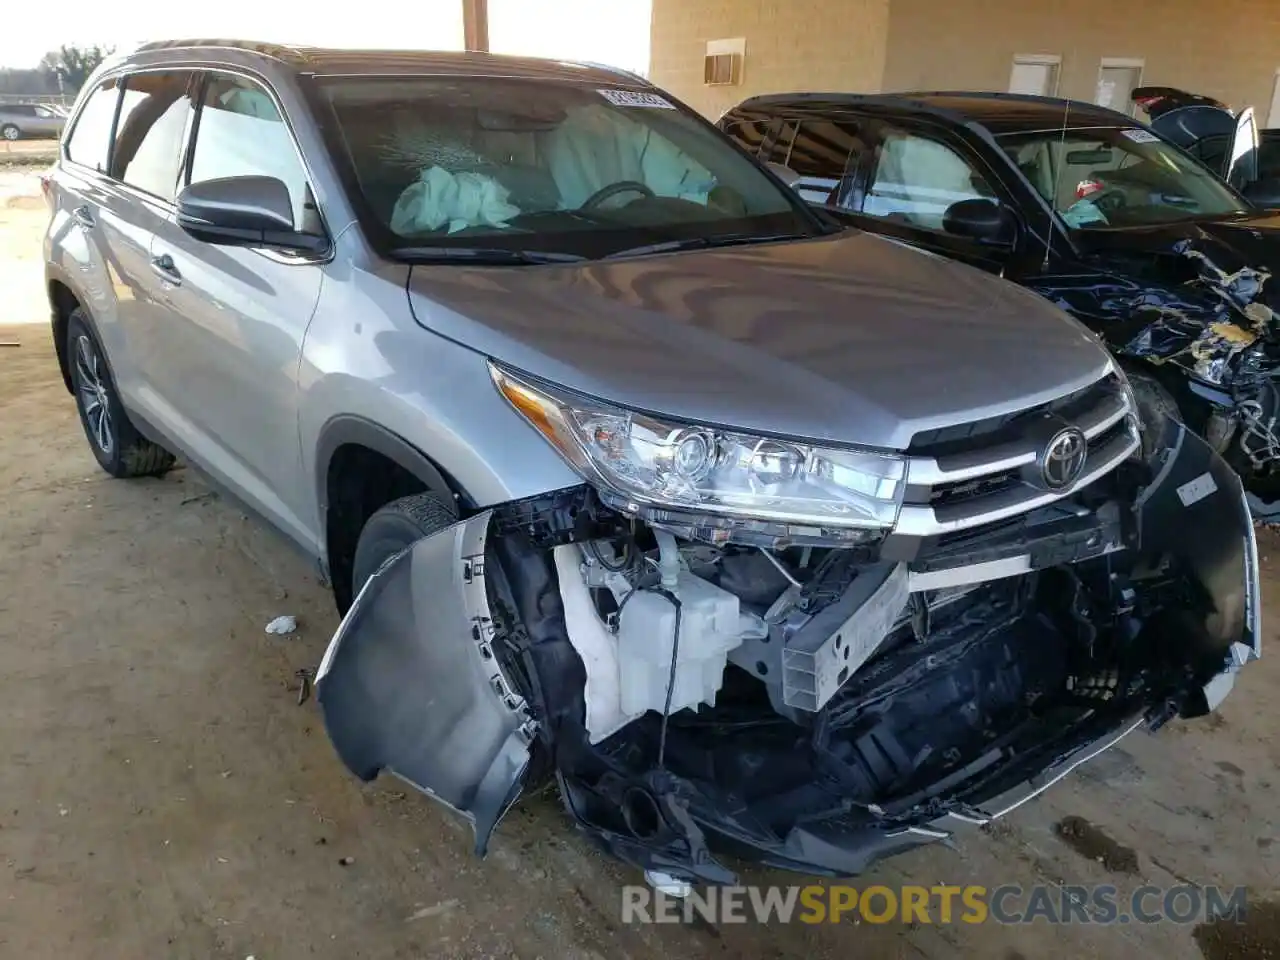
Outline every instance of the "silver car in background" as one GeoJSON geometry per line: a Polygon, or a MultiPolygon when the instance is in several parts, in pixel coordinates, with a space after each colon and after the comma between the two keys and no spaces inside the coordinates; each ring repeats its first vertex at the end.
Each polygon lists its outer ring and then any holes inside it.
{"type": "Polygon", "coordinates": [[[388,770],[471,820],[478,853],[522,790],[553,778],[570,816],[599,844],[662,881],[730,881],[719,851],[835,876],[1014,808],[1132,729],[1213,710],[1260,647],[1257,552],[1239,481],[1203,442],[1157,410],[1141,411],[1123,373],[1093,336],[1047,301],[984,273],[830,223],[696,114],[639,78],[598,66],[475,55],[341,51],[190,41],[153,45],[104,66],[85,88],[51,180],[46,267],[57,355],[95,458],[115,477],[162,475],[180,454],[315,558],[345,615],[317,671],[318,701],[339,756],[363,780],[388,770]]]}
{"type": "Polygon", "coordinates": [[[67,118],[67,114],[54,105],[35,103],[20,103],[12,104],[0,103],[0,138],[9,141],[38,138],[56,138],[60,136],[67,118]]]}

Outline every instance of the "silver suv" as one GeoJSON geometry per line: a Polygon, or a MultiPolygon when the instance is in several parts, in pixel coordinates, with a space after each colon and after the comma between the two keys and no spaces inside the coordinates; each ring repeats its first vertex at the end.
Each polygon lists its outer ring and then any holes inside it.
{"type": "Polygon", "coordinates": [[[1140,397],[1092,335],[1045,300],[975,270],[830,223],[688,108],[636,77],[596,66],[471,55],[332,51],[189,41],[155,45],[104,66],[81,94],[52,181],[46,267],[58,357],[97,461],[115,477],[163,474],[179,454],[316,558],[345,616],[316,674],[324,719],[341,759],[362,779],[390,770],[473,821],[478,852],[523,788],[555,776],[569,814],[610,851],[668,881],[729,880],[716,849],[808,871],[853,875],[875,859],[1003,814],[1136,726],[1212,710],[1260,646],[1256,551],[1238,480],[1197,437],[1140,397]]]}

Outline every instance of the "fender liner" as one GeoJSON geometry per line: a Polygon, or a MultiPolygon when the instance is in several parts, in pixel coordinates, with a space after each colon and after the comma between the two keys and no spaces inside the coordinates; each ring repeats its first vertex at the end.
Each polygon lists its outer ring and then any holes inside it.
{"type": "Polygon", "coordinates": [[[322,427],[316,448],[315,477],[321,524],[325,522],[329,506],[328,489],[328,474],[333,457],[339,448],[348,444],[363,446],[385,456],[426,484],[430,492],[447,501],[452,501],[455,495],[462,497],[465,505],[471,505],[465,494],[452,483],[434,461],[402,437],[370,420],[360,416],[343,414],[333,417],[322,427]]]}
{"type": "MultiPolygon", "coordinates": [[[[83,310],[99,343],[100,351],[110,370],[110,365],[93,317],[85,303],[85,299],[71,282],[71,278],[58,265],[46,262],[45,267],[45,290],[50,308],[50,329],[61,374],[68,393],[74,394],[70,371],[70,361],[66,349],[65,336],[59,336],[59,321],[68,321],[71,309],[63,313],[63,306],[54,295],[54,283],[66,290],[78,308],[83,310]]],[[[65,335],[65,324],[62,331],[65,335]]]]}

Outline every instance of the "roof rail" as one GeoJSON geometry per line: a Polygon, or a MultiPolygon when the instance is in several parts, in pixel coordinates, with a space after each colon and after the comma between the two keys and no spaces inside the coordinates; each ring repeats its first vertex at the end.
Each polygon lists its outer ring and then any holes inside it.
{"type": "Polygon", "coordinates": [[[305,57],[305,46],[221,38],[190,38],[146,42],[135,48],[134,53],[190,48],[213,48],[236,49],[257,53],[282,61],[297,60],[305,57]]]}

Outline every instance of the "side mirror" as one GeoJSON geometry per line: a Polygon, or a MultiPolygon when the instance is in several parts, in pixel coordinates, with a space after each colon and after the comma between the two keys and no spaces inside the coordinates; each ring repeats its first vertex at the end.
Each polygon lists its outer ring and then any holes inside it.
{"type": "Polygon", "coordinates": [[[1012,245],[1016,235],[1017,224],[1015,216],[1008,208],[989,199],[975,198],[957,202],[949,206],[944,213],[942,225],[945,232],[955,235],[972,239],[988,244],[1002,246],[1012,245]]]}
{"type": "Polygon", "coordinates": [[[1275,209],[1280,208],[1280,179],[1273,178],[1254,181],[1244,186],[1241,192],[1248,201],[1256,206],[1268,209],[1275,209]]]}
{"type": "Polygon", "coordinates": [[[324,237],[296,232],[294,228],[292,202],[286,185],[277,178],[253,175],[215,179],[192,184],[183,189],[177,199],[177,223],[186,232],[197,239],[211,244],[272,248],[321,252],[328,246],[324,237]]]}
{"type": "Polygon", "coordinates": [[[799,173],[785,165],[770,161],[765,165],[789,187],[794,188],[801,178],[799,173]]]}

